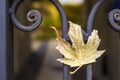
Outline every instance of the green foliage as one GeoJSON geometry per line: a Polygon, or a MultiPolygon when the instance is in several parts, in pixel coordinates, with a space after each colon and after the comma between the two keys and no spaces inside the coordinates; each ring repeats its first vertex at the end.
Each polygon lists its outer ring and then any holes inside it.
{"type": "Polygon", "coordinates": [[[51,39],[56,37],[55,33],[52,31],[47,31],[43,32],[41,34],[37,34],[37,35],[36,39],[39,40],[46,40],[51,39]]]}
{"type": "Polygon", "coordinates": [[[79,23],[79,24],[83,23],[81,16],[82,16],[83,12],[82,6],[80,5],[64,5],[64,9],[66,13],[67,17],[68,20],[71,21],[76,22],[74,23],[79,23]]]}
{"type": "MultiPolygon", "coordinates": [[[[48,1],[47,0],[45,1],[41,0],[40,2],[39,0],[32,3],[33,7],[34,8],[38,9],[41,13],[43,17],[43,20],[41,25],[39,26],[44,26],[42,27],[46,28],[46,30],[42,29],[45,30],[41,32],[40,30],[41,33],[40,34],[36,34],[37,36],[36,40],[37,39],[47,39],[51,37],[53,37],[56,35],[51,31],[49,30],[49,26],[55,26],[55,27],[60,29],[61,27],[61,23],[60,16],[57,10],[53,4],[52,4],[48,1]]],[[[76,23],[80,23],[81,25],[82,21],[81,18],[82,14],[81,16],[82,12],[81,5],[63,5],[63,7],[67,16],[67,19],[76,23]]]]}

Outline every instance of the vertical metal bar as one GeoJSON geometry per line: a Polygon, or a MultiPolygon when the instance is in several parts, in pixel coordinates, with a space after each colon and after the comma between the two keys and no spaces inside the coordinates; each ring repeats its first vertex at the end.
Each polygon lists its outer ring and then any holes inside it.
{"type": "MultiPolygon", "coordinates": [[[[105,0],[98,0],[94,6],[93,7],[90,13],[88,19],[86,27],[87,25],[87,34],[89,35],[86,35],[86,40],[91,33],[93,28],[93,26],[94,18],[97,11],[100,6],[105,0]]],[[[92,65],[90,63],[88,66],[87,64],[86,76],[87,80],[92,80],[92,65]]]]}
{"type": "Polygon", "coordinates": [[[87,25],[87,30],[88,36],[91,34],[93,27],[94,20],[96,13],[98,9],[105,0],[97,0],[96,4],[94,5],[90,13],[88,19],[87,23],[86,27],[87,25]]]}
{"type": "Polygon", "coordinates": [[[92,65],[90,64],[88,65],[87,66],[87,71],[86,69],[87,75],[86,73],[87,80],[92,80],[92,65]]]}
{"type": "Polygon", "coordinates": [[[9,23],[9,11],[8,13],[9,9],[9,3],[8,1],[10,0],[0,0],[0,80],[13,80],[13,63],[12,65],[13,59],[12,61],[13,57],[13,49],[11,48],[13,48],[12,44],[13,46],[12,39],[13,38],[12,35],[13,33],[12,28],[9,23]]]}
{"type": "MultiPolygon", "coordinates": [[[[62,25],[62,37],[67,40],[68,39],[67,36],[68,29],[67,26],[68,28],[66,16],[63,10],[63,9],[59,3],[56,5],[60,7],[57,7],[61,17],[62,23],[61,21],[62,25]]],[[[68,66],[66,65],[64,65],[63,68],[63,80],[68,80],[69,72],[68,66]]]]}
{"type": "MultiPolygon", "coordinates": [[[[58,0],[50,0],[56,7],[60,14],[62,27],[62,37],[67,40],[69,40],[68,33],[68,27],[66,15],[61,5],[58,0]]],[[[69,69],[67,65],[64,65],[63,70],[63,80],[68,80],[69,73],[69,69]]]]}

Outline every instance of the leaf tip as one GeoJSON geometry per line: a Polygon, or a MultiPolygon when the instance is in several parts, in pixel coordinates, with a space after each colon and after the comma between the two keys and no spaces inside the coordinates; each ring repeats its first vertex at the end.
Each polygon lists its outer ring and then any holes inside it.
{"type": "Polygon", "coordinates": [[[56,28],[52,26],[49,27],[53,29],[56,31],[56,28]]]}

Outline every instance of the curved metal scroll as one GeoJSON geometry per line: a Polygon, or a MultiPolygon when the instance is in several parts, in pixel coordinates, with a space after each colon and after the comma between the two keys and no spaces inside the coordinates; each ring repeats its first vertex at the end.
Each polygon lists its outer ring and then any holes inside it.
{"type": "Polygon", "coordinates": [[[50,0],[55,6],[59,12],[61,18],[62,30],[62,34],[63,38],[66,38],[64,39],[69,40],[68,33],[68,27],[66,15],[61,5],[58,1],[59,0],[50,0]]]}
{"type": "Polygon", "coordinates": [[[98,0],[94,6],[93,7],[89,15],[86,27],[88,29],[86,31],[82,30],[83,34],[85,40],[87,40],[88,37],[91,33],[93,28],[94,18],[96,13],[98,9],[105,0],[98,0]]]}
{"type": "Polygon", "coordinates": [[[35,23],[29,26],[25,26],[20,23],[19,22],[16,17],[16,11],[19,5],[22,1],[25,1],[23,0],[14,0],[14,4],[13,2],[11,9],[10,7],[10,13],[11,19],[13,23],[16,27],[17,28],[23,31],[31,31],[35,29],[39,26],[42,21],[42,17],[39,11],[35,10],[30,10],[27,15],[27,19],[29,22],[33,22],[35,23]]]}
{"type": "Polygon", "coordinates": [[[109,21],[112,27],[116,30],[120,31],[120,25],[119,25],[116,23],[120,21],[120,9],[113,9],[113,10],[109,12],[109,18],[108,16],[109,20],[109,21]]]}

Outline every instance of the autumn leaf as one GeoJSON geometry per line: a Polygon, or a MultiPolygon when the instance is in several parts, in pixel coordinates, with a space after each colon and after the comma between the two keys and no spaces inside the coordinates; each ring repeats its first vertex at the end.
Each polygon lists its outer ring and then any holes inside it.
{"type": "Polygon", "coordinates": [[[89,35],[86,45],[84,42],[81,30],[81,26],[78,25],[71,22],[69,22],[70,26],[68,34],[72,42],[72,45],[60,36],[60,35],[56,29],[57,28],[52,27],[56,32],[57,36],[57,40],[58,44],[57,43],[56,49],[65,57],[63,58],[57,59],[57,61],[58,61],[65,64],[70,66],[71,67],[79,67],[74,71],[70,73],[73,74],[78,70],[78,69],[84,65],[89,64],[97,61],[95,60],[100,57],[105,51],[106,50],[100,50],[98,51],[97,49],[101,41],[99,38],[98,33],[98,31],[97,30],[93,30],[93,31],[90,36],[89,35]]]}

